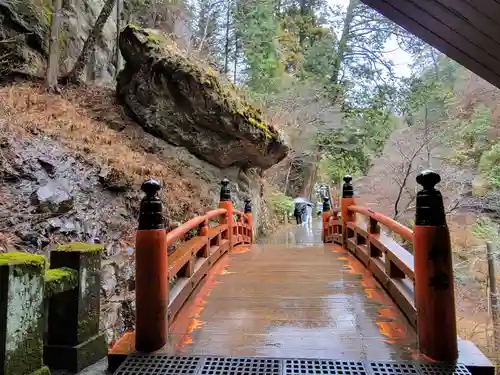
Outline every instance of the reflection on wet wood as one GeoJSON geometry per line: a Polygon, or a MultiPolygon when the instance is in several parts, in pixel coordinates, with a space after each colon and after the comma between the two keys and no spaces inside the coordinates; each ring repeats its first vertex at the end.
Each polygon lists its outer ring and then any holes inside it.
{"type": "Polygon", "coordinates": [[[410,359],[414,356],[416,337],[415,333],[402,313],[370,273],[356,258],[340,247],[321,244],[321,227],[315,223],[314,227],[304,226],[290,229],[273,238],[273,242],[282,244],[261,244],[243,248],[223,257],[209,273],[206,279],[181,310],[170,328],[169,343],[164,351],[173,354],[223,355],[363,359],[392,360],[410,359]]]}

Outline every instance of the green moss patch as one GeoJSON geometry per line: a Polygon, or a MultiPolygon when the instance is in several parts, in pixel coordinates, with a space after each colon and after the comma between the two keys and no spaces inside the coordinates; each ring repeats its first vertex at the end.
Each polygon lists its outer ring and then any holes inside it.
{"type": "Polygon", "coordinates": [[[45,259],[43,256],[39,255],[21,252],[9,252],[0,254],[0,265],[13,264],[19,265],[20,264],[27,265],[39,268],[45,268],[45,259]]]}
{"type": "Polygon", "coordinates": [[[100,244],[95,244],[79,242],[74,242],[66,244],[62,245],[59,245],[56,249],[56,251],[70,251],[91,252],[100,252],[104,250],[104,245],[100,244]]]}
{"type": "Polygon", "coordinates": [[[44,366],[38,370],[35,371],[30,374],[31,375],[51,375],[51,371],[50,370],[47,366],[44,366]]]}
{"type": "Polygon", "coordinates": [[[48,297],[61,292],[72,289],[77,286],[78,282],[78,273],[74,270],[67,268],[54,268],[46,271],[45,276],[45,296],[48,297]]]}

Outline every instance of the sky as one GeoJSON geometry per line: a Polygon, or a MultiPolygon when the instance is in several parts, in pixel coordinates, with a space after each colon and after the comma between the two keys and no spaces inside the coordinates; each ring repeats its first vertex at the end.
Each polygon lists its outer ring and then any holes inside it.
{"type": "MultiPolygon", "coordinates": [[[[395,39],[389,40],[386,46],[386,49],[391,52],[387,54],[387,57],[393,61],[395,65],[394,71],[397,76],[406,77],[410,75],[409,65],[411,62],[411,56],[399,48],[395,39]]],[[[329,3],[333,5],[341,5],[346,8],[350,0],[328,0],[329,3]]]]}

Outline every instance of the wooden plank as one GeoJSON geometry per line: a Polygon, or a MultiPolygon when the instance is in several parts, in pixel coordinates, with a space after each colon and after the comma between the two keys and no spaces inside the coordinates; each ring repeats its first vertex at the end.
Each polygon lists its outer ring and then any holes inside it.
{"type": "Polygon", "coordinates": [[[445,26],[471,43],[481,49],[481,54],[486,54],[492,57],[496,60],[500,60],[500,44],[495,41],[490,35],[490,33],[494,34],[500,32],[500,29],[495,28],[485,32],[472,25],[469,20],[469,15],[462,15],[435,0],[408,0],[416,6],[427,12],[430,16],[439,21],[445,26]]]}
{"type": "Polygon", "coordinates": [[[414,260],[413,255],[396,242],[395,240],[388,236],[382,234],[379,238],[379,242],[384,246],[387,252],[391,253],[391,260],[405,273],[407,277],[414,281],[415,277],[414,272],[414,260]]]}
{"type": "Polygon", "coordinates": [[[222,229],[223,229],[221,225],[218,226],[209,228],[208,231],[208,236],[209,240],[211,240],[216,237],[220,232],[221,234],[222,229]]]}
{"type": "Polygon", "coordinates": [[[500,17],[500,4],[495,0],[463,0],[471,6],[475,8],[484,15],[488,17],[495,22],[499,23],[500,17]]]}
{"type": "Polygon", "coordinates": [[[415,0],[390,0],[392,6],[404,14],[409,15],[414,19],[418,20],[418,23],[434,34],[438,35],[444,40],[456,48],[461,50],[469,56],[473,56],[476,61],[496,74],[500,73],[500,65],[497,59],[487,53],[475,44],[448,26],[440,19],[433,16],[415,0]]]}
{"type": "Polygon", "coordinates": [[[189,260],[195,256],[197,251],[201,249],[201,248],[209,243],[207,237],[199,237],[197,236],[184,243],[177,249],[168,257],[169,267],[169,277],[175,276],[179,271],[189,260]]]}
{"type": "Polygon", "coordinates": [[[497,42],[500,42],[500,6],[497,2],[496,4],[499,8],[497,18],[488,13],[487,8],[485,5],[485,1],[481,1],[481,3],[475,2],[477,5],[475,6],[465,0],[435,0],[449,9],[464,18],[474,27],[481,31],[497,42]]]}
{"type": "MultiPolygon", "coordinates": [[[[228,254],[225,272],[218,271],[215,279],[204,286],[209,288],[206,294],[193,295],[178,314],[179,318],[172,327],[171,344],[164,352],[180,355],[186,354],[264,356],[287,357],[300,353],[307,356],[338,357],[338,353],[348,353],[356,358],[373,357],[388,360],[392,358],[410,358],[411,352],[405,349],[415,344],[415,334],[404,315],[362,264],[346,250],[336,245],[295,247],[268,244],[249,247],[249,252],[228,254]],[[388,340],[387,326],[402,335],[393,340],[388,340]],[[389,317],[382,313],[388,309],[392,312],[389,317]]],[[[362,247],[359,252],[366,254],[368,249],[362,247]]],[[[213,279],[209,270],[206,280],[213,279]]],[[[305,227],[296,231],[308,231],[305,227]]]]}

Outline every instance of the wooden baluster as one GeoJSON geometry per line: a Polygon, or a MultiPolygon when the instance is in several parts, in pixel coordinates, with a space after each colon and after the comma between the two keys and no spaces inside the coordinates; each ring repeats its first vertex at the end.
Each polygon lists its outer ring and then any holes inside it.
{"type": "Polygon", "coordinates": [[[248,234],[250,243],[253,243],[253,216],[252,211],[251,200],[252,199],[248,198],[245,201],[245,206],[244,211],[247,221],[248,219],[248,224],[249,232],[248,234]]]}
{"type": "MultiPolygon", "coordinates": [[[[379,235],[380,233],[380,226],[378,222],[374,219],[370,217],[369,219],[368,232],[371,235],[379,235]]],[[[371,240],[370,240],[368,245],[369,249],[370,257],[381,257],[382,253],[382,252],[377,246],[373,244],[371,240]]]]}
{"type": "Polygon", "coordinates": [[[343,246],[347,248],[347,238],[348,240],[347,231],[347,224],[350,222],[356,222],[356,214],[348,210],[348,207],[355,204],[354,191],[353,187],[351,183],[352,177],[347,174],[344,178],[344,183],[342,189],[341,215],[342,225],[342,236],[343,246]]]}
{"type": "Polygon", "coordinates": [[[417,311],[418,339],[420,352],[432,359],[439,361],[453,361],[458,358],[457,337],[453,273],[451,247],[449,232],[446,222],[443,201],[441,194],[434,186],[440,182],[440,177],[437,173],[430,171],[425,171],[417,176],[417,182],[424,188],[417,193],[416,204],[416,215],[413,238],[415,267],[415,299],[417,311]]]}
{"type": "Polygon", "coordinates": [[[233,207],[231,197],[231,193],[229,187],[229,181],[226,177],[221,183],[220,200],[219,207],[227,210],[226,216],[222,219],[222,223],[227,224],[228,226],[227,234],[223,238],[228,240],[230,249],[232,249],[233,245],[233,228],[234,224],[233,217],[233,207]]]}
{"type": "Polygon", "coordinates": [[[163,215],[163,206],[157,194],[160,189],[160,184],[152,178],[143,183],[141,188],[146,195],[141,202],[138,228],[136,236],[136,351],[149,352],[157,350],[164,346],[167,341],[168,317],[168,272],[167,241],[163,215]]]}
{"type": "Polygon", "coordinates": [[[393,256],[389,253],[386,253],[385,260],[385,264],[386,272],[389,277],[393,279],[401,279],[405,278],[405,274],[402,270],[398,268],[391,258],[393,256]]]}
{"type": "Polygon", "coordinates": [[[324,197],[323,200],[322,221],[322,235],[323,241],[324,243],[329,242],[330,239],[328,235],[329,222],[329,218],[331,213],[331,209],[329,199],[328,197],[324,197]]]}
{"type": "MultiPolygon", "coordinates": [[[[202,237],[204,237],[208,236],[208,220],[205,220],[199,225],[198,230],[198,235],[202,237]]],[[[207,240],[205,247],[204,245],[202,256],[206,258],[208,258],[210,245],[209,241],[207,240]]]]}

